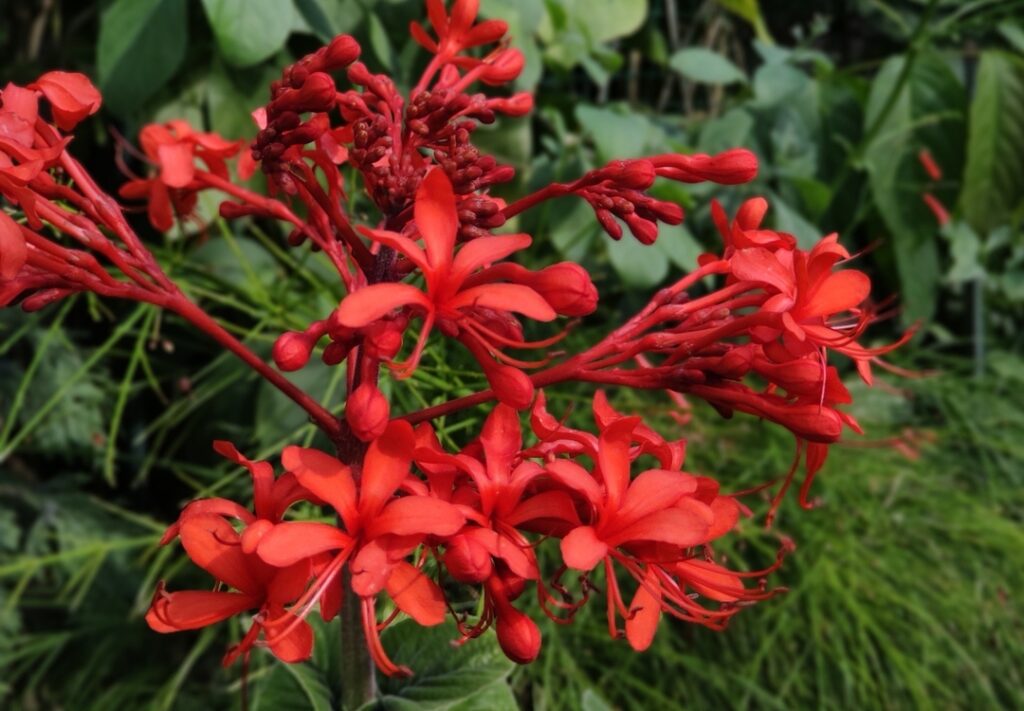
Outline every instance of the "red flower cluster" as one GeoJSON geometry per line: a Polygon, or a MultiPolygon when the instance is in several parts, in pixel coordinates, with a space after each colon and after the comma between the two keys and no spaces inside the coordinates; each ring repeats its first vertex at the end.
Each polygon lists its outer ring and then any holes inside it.
{"type": "Polygon", "coordinates": [[[682,208],[647,194],[656,181],[742,183],[755,178],[758,161],[749,151],[623,159],[508,203],[490,193],[515,173],[473,145],[474,130],[501,114],[521,116],[533,107],[528,93],[469,93],[476,82],[499,88],[519,76],[524,55],[507,45],[502,21],[476,22],[477,0],[426,0],[431,31],[414,22],[412,36],[433,55],[413,90],[404,97],[389,77],[368,72],[355,39],[343,36],[286,68],[255,117],[259,131],[248,148],[177,121],[144,127],[140,139],[149,174],[123,185],[121,196],[147,200],[150,224],[163,231],[193,211],[199,190],[216,190],[232,198],[219,206],[223,218],[265,217],[287,224],[291,246],[307,243],[328,257],[347,290],[339,305],[304,330],[281,334],[271,351],[276,370],[185,297],[160,268],[114,202],[67,152],[68,130],[99,107],[100,96],[82,75],[52,72],[26,88],[9,85],[0,94],[0,194],[25,215],[26,225],[0,211],[0,304],[35,309],[78,290],[130,299],[170,309],[235,354],[304,409],[333,443],[337,456],[296,446],[284,450],[280,478],[268,462],[251,462],[225,442],[215,449],[253,475],[253,509],[221,498],[191,502],[163,539],[179,538],[189,557],[218,581],[213,591],[157,592],[146,620],[158,632],[192,629],[254,610],[250,629],[225,662],[264,645],[285,662],[308,658],[313,644],[307,617],[316,605],[329,621],[347,596],[359,606],[370,652],[382,672],[395,675],[409,671],[389,659],[380,642],[379,598],[425,626],[455,616],[463,642],[493,626],[508,657],[526,663],[540,652],[540,632],[522,604],[533,589],[543,613],[566,623],[603,580],[609,630],[640,650],[650,645],[662,614],[718,629],[745,604],[769,596],[763,579],[782,559],[763,570],[737,573],[716,562],[711,545],[737,525],[741,507],[714,479],[683,472],[684,442],[663,439],[638,418],[617,413],[599,390],[593,402],[595,432],[572,429],[548,413],[542,390],[568,381],[662,391],[674,399],[701,397],[727,416],[741,411],[786,427],[797,439],[795,462],[771,502],[769,521],[803,460],[807,472],[798,499],[808,506],[808,488],[845,427],[860,429],[842,407],[852,399],[828,355],[838,353],[852,359],[865,381],[892,345],[873,348],[858,343],[868,325],[879,318],[865,273],[840,267],[852,258],[832,234],[807,251],[790,235],[761,226],[769,205],[761,197],[746,201],[731,221],[716,202],[711,211],[725,244],[721,254],[703,255],[696,270],[657,292],[645,307],[586,350],[571,354],[552,348],[576,322],[569,320],[537,341],[526,338],[527,323],[585,318],[598,308],[598,291],[584,267],[567,261],[531,270],[508,260],[534,241],[526,234],[494,234],[508,219],[549,199],[572,195],[587,201],[607,234],[620,240],[625,226],[642,245],[656,242],[660,223],[679,224],[682,208]],[[455,340],[472,356],[487,380],[487,389],[395,418],[379,381],[382,371],[403,378],[414,373],[429,342],[439,336],[455,340]],[[348,367],[344,418],[324,408],[278,372],[303,368],[324,338],[323,362],[348,367]],[[430,420],[495,400],[480,433],[457,453],[442,449],[430,420]],[[349,214],[341,165],[354,167],[381,217],[375,225],[356,227],[349,214]],[[263,196],[233,182],[226,160],[241,153],[235,174],[243,179],[260,163],[274,196],[263,196]],[[297,501],[327,508],[338,524],[294,519],[288,511],[297,501]],[[542,571],[535,547],[557,540],[562,564],[542,571]],[[528,411],[533,438],[524,445],[519,415],[528,411]],[[571,569],[582,583],[573,593],[562,580],[571,569]],[[705,280],[718,286],[692,297],[690,288],[705,280]],[[343,71],[351,87],[340,91],[333,74],[343,71]],[[48,103],[52,122],[39,115],[40,97],[48,103]]]}
{"type": "Polygon", "coordinates": [[[762,577],[772,570],[738,573],[714,563],[710,543],[735,528],[740,506],[711,479],[683,472],[684,442],[665,440],[636,418],[616,413],[599,391],[593,404],[598,435],[565,427],[546,410],[542,393],[533,407],[530,420],[538,443],[524,450],[517,411],[501,403],[492,410],[478,439],[456,454],[445,453],[428,423],[415,429],[405,421],[393,420],[365,452],[358,478],[350,465],[314,448],[287,447],[281,457],[287,472],[275,481],[270,463],[248,461],[227,443],[216,443],[218,451],[250,469],[254,486],[255,512],[222,498],[191,502],[164,537],[165,543],[178,536],[192,560],[233,591],[157,591],[147,621],[158,632],[196,629],[246,610],[257,610],[249,634],[225,656],[226,664],[260,644],[286,662],[309,657],[314,639],[304,618],[317,604],[328,621],[339,611],[341,570],[348,565],[352,592],[361,599],[363,628],[375,663],[388,676],[411,672],[391,661],[381,645],[376,611],[380,595],[422,625],[437,625],[454,613],[465,642],[493,625],[503,650],[515,662],[528,663],[538,655],[542,641],[536,622],[513,604],[534,587],[543,612],[565,623],[589,595],[592,570],[604,565],[610,635],[620,637],[620,616],[629,642],[638,651],[650,645],[662,613],[717,629],[746,602],[767,597],[762,586],[746,587],[743,578],[762,577]],[[329,506],[340,524],[281,520],[288,507],[300,499],[329,506]],[[560,539],[563,568],[543,575],[534,548],[540,539],[560,539]],[[559,580],[566,568],[581,572],[582,596],[574,601],[559,580]],[[633,578],[634,598],[625,605],[615,565],[633,578]],[[659,466],[632,476],[633,462],[642,455],[653,456],[659,466]],[[483,596],[480,615],[466,613],[464,603],[483,596]],[[472,586],[472,593],[449,593],[454,582],[472,586]]]}

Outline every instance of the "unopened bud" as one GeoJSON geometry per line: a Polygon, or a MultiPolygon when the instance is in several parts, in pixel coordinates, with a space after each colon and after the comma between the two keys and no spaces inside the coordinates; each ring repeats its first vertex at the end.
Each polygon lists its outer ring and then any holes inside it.
{"type": "Polygon", "coordinates": [[[490,385],[499,401],[517,410],[522,410],[530,406],[534,394],[534,387],[529,377],[522,371],[514,367],[496,363],[485,356],[480,362],[481,366],[490,385]]]}
{"type": "Polygon", "coordinates": [[[515,48],[508,48],[497,54],[493,61],[487,64],[480,76],[481,81],[486,84],[494,86],[504,84],[517,78],[522,71],[525,63],[524,56],[521,51],[515,48]]]}
{"type": "Polygon", "coordinates": [[[287,89],[275,98],[271,104],[274,113],[288,111],[301,112],[321,112],[329,110],[334,104],[336,93],[336,89],[333,79],[327,74],[320,72],[314,72],[309,75],[300,89],[287,89]]]}
{"type": "Polygon", "coordinates": [[[567,316],[586,316],[596,309],[599,294],[588,273],[581,265],[571,262],[562,262],[535,272],[526,272],[529,276],[521,281],[539,293],[557,313],[567,316]]]}
{"type": "Polygon", "coordinates": [[[595,210],[595,214],[601,226],[610,237],[615,240],[620,240],[623,234],[622,227],[611,212],[606,209],[599,208],[595,210]]]}
{"type": "Polygon", "coordinates": [[[389,421],[390,415],[389,403],[377,386],[372,383],[366,382],[356,388],[349,398],[346,404],[345,417],[353,433],[361,440],[365,442],[373,441],[383,434],[389,421]]]}
{"type": "Polygon", "coordinates": [[[490,553],[481,544],[464,534],[453,536],[447,543],[443,561],[449,573],[456,581],[468,584],[481,583],[493,574],[493,563],[490,553]]]}
{"type": "Polygon", "coordinates": [[[640,190],[648,189],[654,182],[656,175],[653,164],[646,160],[613,161],[601,172],[617,184],[623,187],[640,190]]]}
{"type": "Polygon", "coordinates": [[[289,331],[284,333],[275,341],[272,351],[273,360],[279,369],[286,372],[296,371],[304,367],[308,362],[315,344],[319,337],[306,332],[289,331]]]}
{"type": "Polygon", "coordinates": [[[753,230],[759,228],[764,217],[768,209],[768,203],[766,199],[762,197],[755,197],[747,200],[743,203],[736,215],[735,221],[741,230],[753,230]]]}
{"type": "Polygon", "coordinates": [[[348,35],[340,35],[335,37],[320,55],[317,69],[328,71],[336,70],[347,66],[357,59],[361,51],[359,44],[354,38],[348,35]]]}
{"type": "Polygon", "coordinates": [[[623,218],[630,230],[637,240],[646,245],[651,245],[657,240],[658,234],[658,229],[657,224],[651,221],[640,217],[635,214],[626,214],[623,218]]]}
{"type": "Polygon", "coordinates": [[[501,98],[491,99],[488,103],[492,109],[510,116],[522,116],[531,112],[534,106],[534,102],[532,94],[525,92],[519,92],[508,98],[501,98]]]}
{"type": "Polygon", "coordinates": [[[510,604],[506,604],[499,612],[495,626],[497,637],[502,650],[509,659],[518,664],[527,664],[535,660],[539,653],[541,645],[541,635],[538,627],[528,616],[515,608],[510,604]]]}

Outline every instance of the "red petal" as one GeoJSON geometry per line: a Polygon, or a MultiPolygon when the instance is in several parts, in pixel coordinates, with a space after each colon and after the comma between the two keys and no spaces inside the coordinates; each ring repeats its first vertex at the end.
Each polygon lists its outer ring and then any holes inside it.
{"type": "Polygon", "coordinates": [[[450,308],[457,309],[472,307],[481,307],[504,311],[519,313],[535,320],[547,322],[553,320],[557,314],[543,297],[530,287],[514,284],[487,284],[461,291],[446,305],[450,308]]]}
{"type": "Polygon", "coordinates": [[[449,279],[456,284],[461,284],[468,276],[481,267],[487,266],[529,246],[533,238],[525,234],[475,238],[463,246],[455,257],[449,279]]]}
{"type": "Polygon", "coordinates": [[[360,513],[365,517],[376,515],[410,472],[411,457],[415,446],[415,436],[411,425],[403,420],[395,420],[389,424],[383,435],[371,444],[364,459],[359,504],[360,513]]]}
{"type": "Polygon", "coordinates": [[[695,477],[685,473],[660,469],[644,471],[634,479],[630,484],[615,519],[619,525],[628,525],[660,509],[671,507],[682,497],[697,491],[697,481],[695,477]]]}
{"type": "Polygon", "coordinates": [[[589,526],[581,526],[570,531],[561,542],[561,551],[564,562],[568,567],[582,571],[591,571],[608,553],[608,547],[605,542],[599,539],[593,527],[589,526]]]}
{"type": "Polygon", "coordinates": [[[294,474],[299,483],[316,496],[332,506],[342,518],[347,530],[354,532],[358,525],[358,516],[356,504],[356,488],[349,467],[330,455],[315,449],[292,446],[288,446],[282,454],[282,462],[286,469],[294,474]]]}
{"type": "Polygon", "coordinates": [[[386,590],[397,606],[421,625],[430,626],[441,624],[446,617],[447,607],[443,593],[436,583],[428,577],[419,569],[405,561],[396,563],[386,583],[386,590]]]}
{"type": "Polygon", "coordinates": [[[631,463],[629,457],[630,438],[639,422],[639,418],[627,417],[616,421],[602,431],[600,435],[597,462],[599,472],[604,483],[608,506],[613,510],[617,509],[622,501],[629,483],[631,463]]]}
{"type": "Polygon", "coordinates": [[[732,272],[737,279],[770,285],[783,294],[792,295],[795,288],[794,278],[791,272],[782,265],[772,252],[761,248],[739,249],[730,260],[732,272]]]}
{"type": "Polygon", "coordinates": [[[0,210],[0,279],[11,280],[15,278],[26,262],[28,251],[24,237],[18,224],[4,212],[0,210]]]}
{"type": "Polygon", "coordinates": [[[170,197],[167,187],[164,183],[158,180],[149,181],[151,186],[148,205],[148,215],[150,222],[154,228],[162,232],[168,232],[174,225],[174,219],[170,197]]]}
{"type": "Polygon", "coordinates": [[[281,616],[264,623],[264,630],[271,652],[280,660],[287,663],[295,663],[308,660],[312,655],[314,639],[312,627],[304,620],[300,620],[290,611],[281,616]],[[287,629],[287,633],[281,636],[287,629]]]}
{"type": "Polygon", "coordinates": [[[608,540],[609,545],[615,546],[634,541],[643,541],[662,542],[685,547],[695,546],[707,542],[709,531],[714,519],[711,508],[693,499],[683,499],[674,507],[657,511],[645,518],[615,532],[608,540]]]}
{"type": "Polygon", "coordinates": [[[242,553],[239,535],[227,521],[219,516],[203,514],[190,517],[181,523],[180,538],[183,546],[194,563],[208,572],[217,579],[243,592],[253,594],[262,593],[263,587],[259,577],[259,561],[242,553]]]}
{"type": "Polygon", "coordinates": [[[385,587],[394,566],[385,543],[380,540],[373,540],[362,547],[350,562],[349,567],[351,574],[351,585],[353,592],[362,597],[369,597],[377,594],[385,587]]]}
{"type": "Polygon", "coordinates": [[[831,274],[809,295],[806,302],[799,310],[799,318],[812,318],[818,316],[826,316],[843,312],[860,305],[870,294],[871,284],[869,277],[862,272],[854,270],[846,270],[831,274]]]}
{"type": "Polygon", "coordinates": [[[55,122],[63,131],[70,131],[83,119],[97,111],[101,103],[101,94],[84,74],[59,71],[53,71],[42,75],[31,87],[40,89],[50,103],[55,122]]]}
{"type": "Polygon", "coordinates": [[[394,283],[369,285],[346,296],[341,303],[337,313],[337,318],[342,325],[352,328],[360,328],[373,322],[398,308],[409,305],[418,305],[426,309],[431,308],[431,301],[417,288],[408,284],[394,283]]]}
{"type": "Polygon", "coordinates": [[[625,624],[627,640],[635,651],[644,651],[651,645],[659,624],[661,613],[661,604],[660,585],[656,574],[653,568],[648,567],[644,580],[638,589],[630,605],[629,611],[630,615],[625,624]]]}
{"type": "Polygon", "coordinates": [[[503,520],[514,527],[537,519],[553,519],[565,521],[575,526],[580,524],[574,501],[568,493],[563,491],[547,491],[524,500],[507,516],[503,520]]]}
{"type": "Polygon", "coordinates": [[[553,479],[562,485],[585,496],[590,503],[595,506],[600,505],[603,499],[600,485],[587,470],[578,464],[567,460],[555,460],[547,463],[546,470],[553,479]]]}
{"type": "Polygon", "coordinates": [[[374,241],[391,248],[404,255],[425,273],[431,271],[425,253],[414,241],[398,233],[384,230],[378,230],[360,227],[359,231],[374,241]]]}
{"type": "Polygon", "coordinates": [[[161,170],[160,175],[161,181],[166,185],[173,188],[184,188],[192,182],[195,170],[193,160],[193,146],[187,143],[177,142],[172,144],[166,144],[158,146],[158,158],[161,170]]]}
{"type": "Polygon", "coordinates": [[[496,19],[489,19],[480,23],[474,27],[464,36],[463,47],[469,48],[497,41],[503,37],[508,30],[508,26],[506,22],[496,19]]]}
{"type": "Polygon", "coordinates": [[[439,49],[435,41],[430,37],[422,26],[417,21],[410,21],[409,29],[411,37],[426,50],[432,53],[436,53],[439,49]]]}
{"type": "Polygon", "coordinates": [[[278,567],[286,567],[323,552],[344,549],[352,544],[352,538],[337,528],[328,524],[316,522],[285,522],[277,525],[263,536],[257,549],[259,557],[268,564],[278,567]]]}
{"type": "Polygon", "coordinates": [[[733,602],[744,595],[744,587],[741,579],[730,571],[714,563],[697,559],[680,562],[676,567],[676,571],[682,582],[689,586],[702,595],[718,602],[733,602]]]}
{"type": "Polygon", "coordinates": [[[536,561],[529,546],[525,544],[520,545],[506,536],[499,534],[492,529],[479,527],[467,527],[463,535],[486,549],[491,556],[499,558],[506,563],[511,571],[516,575],[527,580],[535,580],[539,578],[539,572],[536,561]]]}
{"type": "Polygon", "coordinates": [[[406,496],[395,500],[385,506],[379,514],[366,524],[365,535],[369,538],[375,538],[386,534],[401,535],[429,534],[443,536],[453,535],[463,526],[465,518],[452,504],[428,496],[406,496]]]}
{"type": "Polygon", "coordinates": [[[414,206],[414,221],[423,239],[429,263],[436,270],[441,270],[451,264],[458,225],[454,192],[450,181],[442,169],[438,167],[430,171],[421,183],[417,191],[414,206]]]}
{"type": "Polygon", "coordinates": [[[147,623],[155,632],[166,633],[195,629],[219,622],[241,612],[258,606],[261,602],[258,598],[245,594],[230,592],[196,591],[181,591],[172,593],[158,593],[145,617],[147,623]]]}

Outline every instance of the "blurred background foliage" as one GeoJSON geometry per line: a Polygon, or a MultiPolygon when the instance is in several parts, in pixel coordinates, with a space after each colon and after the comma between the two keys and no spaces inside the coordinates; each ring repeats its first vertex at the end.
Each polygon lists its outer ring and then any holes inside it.
{"type": "MultiPolygon", "coordinates": [[[[770,198],[772,226],[795,234],[803,246],[835,229],[876,280],[876,298],[900,293],[898,317],[877,330],[880,343],[919,321],[919,336],[896,360],[928,376],[856,389],[856,412],[869,434],[837,447],[817,487],[821,507],[804,513],[787,503],[776,526],[800,548],[776,578],[792,591],[744,612],[724,634],[665,622],[652,650],[640,656],[610,641],[597,607],[570,628],[547,626],[541,659],[515,671],[486,639],[452,651],[453,630],[390,629],[386,645],[418,670],[412,682],[383,684],[381,706],[395,709],[826,708],[988,708],[1024,706],[1024,627],[1019,596],[1024,586],[1024,412],[1021,407],[1024,286],[1024,3],[1017,0],[837,0],[759,5],[757,0],[482,0],[483,14],[505,19],[529,63],[516,88],[536,91],[538,109],[531,119],[508,120],[479,133],[480,143],[519,170],[514,192],[575,176],[610,159],[667,151],[708,152],[746,145],[762,158],[758,180],[738,188],[666,185],[661,193],[687,208],[685,226],[664,229],[654,248],[605,238],[584,203],[563,200],[522,218],[519,228],[536,235],[535,260],[578,259],[601,279],[603,307],[574,337],[581,341],[640,306],[656,286],[692,267],[700,251],[718,248],[707,205],[716,196],[731,210],[752,194],[770,198]],[[952,215],[942,227],[922,199],[932,193],[952,215]],[[921,149],[931,151],[943,174],[934,181],[918,162],[921,149]]],[[[271,456],[287,443],[316,441],[315,432],[290,403],[208,342],[152,310],[80,296],[41,313],[0,312],[0,706],[25,709],[238,708],[238,669],[220,670],[218,659],[232,628],[166,637],[151,633],[140,618],[158,577],[203,587],[175,547],[157,549],[155,541],[185,500],[214,492],[245,495],[247,480],[211,455],[211,438],[231,438],[251,456],[271,456]]],[[[72,148],[112,192],[122,180],[113,160],[121,136],[132,139],[147,121],[181,118],[236,139],[254,135],[250,116],[283,66],[337,33],[353,33],[363,45],[365,62],[407,88],[426,59],[407,37],[407,23],[424,15],[420,0],[3,0],[0,33],[5,79],[23,83],[54,67],[88,72],[105,91],[104,114],[82,126],[72,148]]],[[[175,279],[264,354],[278,333],[324,316],[342,293],[317,255],[285,248],[274,224],[215,222],[216,199],[202,202],[201,219],[153,241],[175,279]]],[[[690,438],[689,469],[720,477],[732,491],[785,470],[792,449],[787,437],[745,417],[726,424],[699,404],[685,429],[667,415],[671,404],[642,394],[617,393],[620,407],[650,413],[668,434],[690,438]]],[[[250,674],[254,709],[328,709],[335,705],[335,629],[324,629],[312,663],[287,668],[257,654],[250,674]]],[[[398,412],[468,393],[483,380],[458,355],[437,344],[411,383],[393,388],[398,412]]],[[[754,566],[772,556],[774,538],[753,521],[744,523],[730,556],[754,566]]],[[[344,372],[313,363],[294,377],[337,409],[344,372]]],[[[481,414],[441,422],[444,440],[463,443],[481,414]]],[[[562,392],[554,403],[584,412],[587,392],[562,392]]],[[[355,193],[349,208],[361,216],[366,206],[355,193]]]]}

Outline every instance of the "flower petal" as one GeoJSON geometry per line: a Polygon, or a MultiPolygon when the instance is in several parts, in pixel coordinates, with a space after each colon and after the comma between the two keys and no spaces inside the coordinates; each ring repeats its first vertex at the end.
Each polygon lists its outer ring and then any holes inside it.
{"type": "Polygon", "coordinates": [[[409,473],[412,455],[415,447],[415,435],[412,427],[406,420],[395,420],[389,424],[383,435],[371,444],[364,458],[359,505],[359,509],[363,517],[375,516],[394,493],[409,473]]]}
{"type": "Polygon", "coordinates": [[[264,562],[277,567],[286,567],[323,552],[348,548],[352,543],[352,538],[334,526],[317,522],[285,522],[277,525],[263,536],[257,548],[257,554],[264,562]]]}
{"type": "Polygon", "coordinates": [[[711,562],[698,559],[694,559],[681,562],[675,566],[675,570],[681,581],[705,597],[720,602],[734,602],[744,595],[744,587],[741,578],[723,567],[711,562]]]}
{"type": "Polygon", "coordinates": [[[347,530],[354,533],[358,525],[358,517],[356,499],[356,487],[349,467],[330,455],[315,449],[295,446],[288,446],[282,454],[282,463],[296,478],[303,487],[330,505],[341,516],[347,530]]]}
{"type": "Polygon", "coordinates": [[[617,531],[608,537],[607,543],[612,546],[616,546],[635,541],[647,541],[667,543],[683,547],[688,547],[702,544],[708,542],[708,533],[714,520],[714,516],[709,506],[693,499],[683,499],[673,507],[654,512],[645,518],[617,531]]]}
{"type": "Polygon", "coordinates": [[[419,624],[425,626],[435,626],[445,621],[447,607],[443,593],[436,583],[416,567],[405,561],[396,563],[386,583],[386,590],[398,608],[411,617],[419,624]]]}
{"type": "Polygon", "coordinates": [[[626,620],[625,626],[627,639],[632,648],[636,651],[644,651],[650,646],[654,638],[661,615],[661,601],[660,586],[656,573],[652,567],[648,567],[645,576],[630,605],[629,611],[630,615],[626,620]]]}
{"type": "Polygon", "coordinates": [[[481,267],[487,266],[529,246],[533,239],[527,234],[507,235],[477,238],[465,244],[460,250],[454,260],[449,279],[457,284],[461,284],[468,276],[481,267]]]}
{"type": "Polygon", "coordinates": [[[515,312],[536,320],[545,322],[553,320],[557,314],[543,297],[531,288],[516,284],[486,284],[461,291],[450,301],[446,304],[449,308],[458,309],[473,307],[491,308],[500,311],[515,312]]]}
{"type": "Polygon", "coordinates": [[[426,496],[406,496],[394,500],[387,504],[377,516],[367,523],[365,533],[368,538],[374,538],[384,535],[404,535],[429,534],[443,536],[453,535],[463,526],[465,519],[458,509],[450,503],[426,496]]]}
{"type": "Polygon", "coordinates": [[[182,544],[191,560],[219,580],[243,592],[253,594],[262,593],[263,587],[260,577],[259,560],[243,554],[238,533],[225,519],[217,515],[203,514],[189,517],[181,523],[180,536],[182,544]]]}
{"type": "Polygon", "coordinates": [[[314,639],[312,627],[304,620],[300,619],[293,613],[287,612],[280,616],[264,623],[264,629],[270,650],[277,658],[286,663],[295,663],[308,660],[312,655],[314,639]]]}
{"type": "Polygon", "coordinates": [[[632,435],[641,419],[637,417],[625,417],[614,422],[604,429],[600,433],[597,461],[598,469],[605,486],[605,493],[609,508],[617,510],[629,486],[630,466],[629,449],[632,435]]]}
{"type": "Polygon", "coordinates": [[[568,567],[585,572],[593,569],[608,553],[608,545],[597,537],[595,529],[590,526],[581,526],[570,531],[561,542],[561,551],[564,562],[568,567]]]}
{"type": "Polygon", "coordinates": [[[196,629],[219,622],[232,616],[260,605],[262,601],[257,597],[241,593],[205,591],[181,591],[169,593],[159,591],[145,617],[147,623],[155,632],[166,633],[196,629]]]}
{"type": "Polygon", "coordinates": [[[686,473],[661,469],[652,469],[641,473],[630,483],[625,496],[615,518],[620,525],[628,525],[660,509],[671,507],[682,497],[697,491],[697,479],[686,473]]]}
{"type": "Polygon", "coordinates": [[[0,210],[0,279],[11,280],[15,278],[27,260],[28,249],[24,237],[18,224],[4,212],[0,210]]]}
{"type": "Polygon", "coordinates": [[[379,319],[394,310],[404,306],[416,305],[429,310],[433,304],[424,293],[414,286],[401,283],[383,283],[368,286],[351,293],[342,300],[337,313],[337,318],[341,324],[350,328],[361,328],[379,319]]]}
{"type": "Polygon", "coordinates": [[[870,278],[862,272],[855,270],[845,270],[831,274],[819,283],[812,293],[807,295],[798,312],[800,318],[813,318],[819,316],[826,316],[843,312],[860,305],[870,294],[871,286],[870,278]]]}
{"type": "Polygon", "coordinates": [[[158,158],[161,170],[160,175],[161,181],[170,188],[184,188],[192,182],[195,171],[193,160],[194,149],[191,144],[182,142],[170,143],[158,146],[158,158]]]}
{"type": "Polygon", "coordinates": [[[783,294],[792,295],[795,288],[794,278],[792,272],[784,267],[772,252],[762,248],[739,249],[730,260],[732,273],[738,279],[772,286],[779,292],[783,294]]]}
{"type": "Polygon", "coordinates": [[[423,239],[428,260],[433,269],[439,271],[447,268],[451,263],[459,221],[457,216],[455,197],[451,182],[440,167],[436,167],[428,173],[421,183],[416,194],[414,206],[414,221],[423,239]]]}

